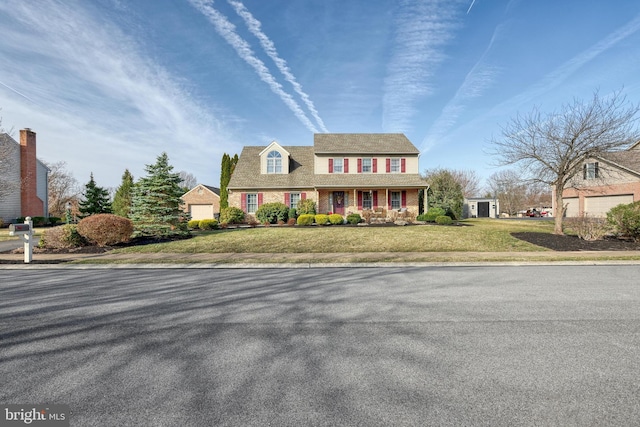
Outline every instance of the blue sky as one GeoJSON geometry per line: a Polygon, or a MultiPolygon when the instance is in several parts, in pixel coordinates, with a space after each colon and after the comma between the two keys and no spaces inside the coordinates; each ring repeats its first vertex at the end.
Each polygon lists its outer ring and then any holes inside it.
{"type": "Polygon", "coordinates": [[[7,0],[0,2],[0,107],[4,127],[29,128],[38,133],[38,157],[47,162],[64,161],[81,185],[87,182],[92,171],[99,186],[117,187],[126,168],[138,179],[161,152],[167,152],[174,168],[192,173],[201,184],[218,185],[221,155],[239,153],[244,145],[265,145],[274,140],[284,145],[312,145],[314,132],[403,132],[421,151],[420,170],[437,167],[475,170],[483,179],[496,171],[485,151],[488,142],[510,118],[536,107],[550,112],[575,98],[589,99],[597,89],[602,96],[619,89],[634,103],[640,102],[640,1],[476,0],[347,0],[170,0],[138,1],[116,0],[7,0]]]}

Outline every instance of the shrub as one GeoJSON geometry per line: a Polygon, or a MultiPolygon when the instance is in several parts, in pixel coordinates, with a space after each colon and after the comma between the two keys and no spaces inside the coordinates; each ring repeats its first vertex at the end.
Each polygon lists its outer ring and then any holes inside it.
{"type": "Polygon", "coordinates": [[[266,203],[260,206],[257,210],[255,215],[260,223],[267,223],[274,224],[278,221],[286,221],[288,217],[289,208],[285,204],[278,202],[271,203],[266,203]]]}
{"type": "Polygon", "coordinates": [[[200,220],[189,220],[188,223],[188,228],[193,229],[198,229],[200,224],[200,220]]]}
{"type": "Polygon", "coordinates": [[[87,241],[78,233],[76,224],[67,224],[65,225],[57,226],[45,230],[40,238],[39,245],[40,247],[54,249],[61,249],[74,248],[87,245],[87,241]]]}
{"type": "Polygon", "coordinates": [[[61,222],[61,218],[57,217],[50,216],[48,219],[50,225],[56,225],[61,222]]]}
{"type": "Polygon", "coordinates": [[[453,221],[449,216],[442,215],[435,217],[435,222],[440,225],[450,225],[454,222],[453,221]]]}
{"type": "Polygon", "coordinates": [[[220,213],[220,222],[228,224],[239,224],[243,222],[245,218],[245,214],[241,209],[234,207],[228,207],[222,209],[220,213]]]}
{"type": "Polygon", "coordinates": [[[314,218],[316,224],[320,225],[324,225],[329,224],[329,215],[323,214],[316,214],[314,218]]]}
{"type": "Polygon", "coordinates": [[[606,219],[602,218],[589,216],[587,213],[584,213],[577,217],[570,217],[565,219],[565,225],[573,230],[577,235],[581,239],[589,241],[598,240],[602,240],[606,234],[610,231],[611,228],[606,219]]]}
{"type": "Polygon", "coordinates": [[[87,240],[100,246],[104,246],[128,242],[131,238],[133,231],[133,223],[130,219],[111,214],[96,214],[85,218],[80,221],[77,226],[77,232],[87,240]]]}
{"type": "Polygon", "coordinates": [[[339,214],[333,214],[329,215],[329,222],[334,225],[340,225],[344,223],[344,218],[339,214]]]}
{"type": "Polygon", "coordinates": [[[308,214],[315,215],[316,213],[316,204],[314,200],[310,199],[302,199],[298,201],[297,206],[297,211],[298,215],[308,214]]]}
{"type": "Polygon", "coordinates": [[[202,230],[210,230],[217,229],[218,227],[218,221],[214,219],[203,219],[199,221],[199,228],[202,230]]]}
{"type": "Polygon", "coordinates": [[[296,221],[297,222],[295,217],[290,217],[287,222],[287,225],[292,226],[296,225],[296,221]]]}
{"type": "Polygon", "coordinates": [[[313,224],[315,215],[309,214],[301,214],[297,219],[297,224],[303,226],[309,226],[313,224]]]}
{"type": "Polygon", "coordinates": [[[439,207],[433,207],[428,210],[428,212],[421,215],[424,219],[422,219],[423,221],[430,222],[436,222],[436,218],[440,216],[445,216],[447,212],[443,209],[439,207]]]}
{"type": "Polygon", "coordinates": [[[346,219],[349,224],[357,224],[361,222],[362,220],[361,216],[359,214],[355,213],[351,214],[349,214],[346,219]]]}
{"type": "Polygon", "coordinates": [[[607,214],[607,221],[613,228],[615,233],[620,236],[630,237],[636,241],[640,241],[640,200],[631,204],[619,205],[611,209],[607,214]]]}
{"type": "Polygon", "coordinates": [[[288,213],[288,217],[289,219],[293,219],[297,218],[298,215],[297,214],[296,208],[290,208],[288,213]]]}

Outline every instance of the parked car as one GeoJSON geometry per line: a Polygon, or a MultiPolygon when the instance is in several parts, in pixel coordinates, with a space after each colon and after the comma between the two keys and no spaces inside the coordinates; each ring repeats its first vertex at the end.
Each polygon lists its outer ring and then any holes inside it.
{"type": "Polygon", "coordinates": [[[526,211],[525,216],[530,217],[540,217],[541,215],[541,213],[534,208],[534,209],[526,211]]]}

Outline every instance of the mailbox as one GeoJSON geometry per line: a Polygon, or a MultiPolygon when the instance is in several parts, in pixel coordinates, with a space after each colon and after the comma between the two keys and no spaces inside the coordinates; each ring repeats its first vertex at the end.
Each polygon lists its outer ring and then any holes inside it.
{"type": "Polygon", "coordinates": [[[12,236],[28,234],[30,233],[31,229],[29,224],[11,224],[9,227],[9,235],[12,236]]]}

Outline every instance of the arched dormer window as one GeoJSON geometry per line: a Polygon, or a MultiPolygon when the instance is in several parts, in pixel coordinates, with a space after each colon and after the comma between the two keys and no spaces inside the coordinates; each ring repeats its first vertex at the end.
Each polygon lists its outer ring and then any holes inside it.
{"type": "Polygon", "coordinates": [[[282,173],[282,156],[279,152],[274,150],[269,152],[267,156],[267,173],[282,173]]]}

